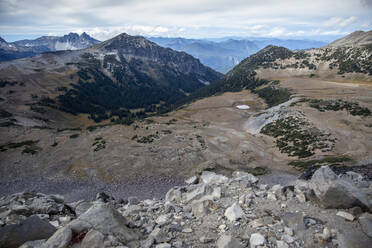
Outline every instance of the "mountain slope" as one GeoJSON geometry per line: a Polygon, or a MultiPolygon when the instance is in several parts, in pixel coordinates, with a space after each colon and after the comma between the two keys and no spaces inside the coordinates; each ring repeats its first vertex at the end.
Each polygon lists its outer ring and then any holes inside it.
{"type": "Polygon", "coordinates": [[[361,31],[356,31],[348,35],[329,44],[329,47],[351,46],[360,46],[367,45],[372,43],[372,30],[367,32],[361,31]]]}
{"type": "Polygon", "coordinates": [[[175,105],[178,106],[199,99],[226,92],[235,92],[244,89],[248,89],[257,94],[264,99],[269,106],[273,106],[287,101],[291,94],[285,89],[278,87],[276,79],[283,78],[298,77],[341,80],[342,81],[354,80],[372,82],[372,43],[367,43],[367,36],[371,31],[355,37],[355,32],[343,39],[351,41],[350,37],[354,37],[354,40],[363,40],[364,45],[349,47],[351,46],[340,46],[334,47],[330,46],[305,50],[292,50],[282,47],[270,45],[243,60],[225,75],[222,79],[218,80],[194,93],[187,98],[182,100],[175,105]]]}
{"type": "Polygon", "coordinates": [[[31,85],[35,86],[29,92],[22,90],[14,101],[30,105],[37,103],[73,114],[85,113],[90,115],[90,118],[98,122],[109,118],[113,121],[129,121],[136,116],[144,116],[146,112],[154,112],[159,106],[176,101],[204,86],[210,82],[220,78],[220,74],[207,67],[203,66],[200,61],[183,52],[177,52],[170,49],[161,47],[139,36],[130,36],[126,34],[122,34],[114,38],[83,50],[50,52],[33,57],[0,64],[0,69],[2,80],[22,82],[27,86],[31,85]],[[137,109],[135,114],[129,109],[137,109]],[[33,99],[30,95],[35,95],[38,97],[33,99]]]}
{"type": "Polygon", "coordinates": [[[61,37],[55,36],[45,36],[32,40],[22,40],[10,43],[8,43],[4,40],[0,41],[0,61],[6,61],[33,56],[41,53],[51,51],[68,50],[72,50],[83,49],[94,45],[100,42],[91,37],[85,33],[79,35],[75,33],[70,33],[61,37]]]}
{"type": "Polygon", "coordinates": [[[15,59],[26,57],[29,57],[37,54],[41,52],[39,52],[29,48],[6,42],[3,38],[0,37],[0,62],[15,59]]]}

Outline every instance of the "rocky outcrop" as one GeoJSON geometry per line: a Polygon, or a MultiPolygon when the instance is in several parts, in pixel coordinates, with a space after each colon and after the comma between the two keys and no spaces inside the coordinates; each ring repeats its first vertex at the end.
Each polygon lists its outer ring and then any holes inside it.
{"type": "MultiPolygon", "coordinates": [[[[338,207],[346,206],[342,209],[326,208],[321,207],[308,200],[315,197],[320,204],[325,200],[320,193],[334,185],[334,181],[346,187],[341,178],[331,174],[326,166],[316,171],[311,182],[297,181],[289,185],[272,185],[260,184],[257,177],[244,172],[234,172],[232,178],[209,172],[202,173],[200,177],[188,180],[186,185],[173,188],[167,194],[164,200],[155,199],[140,201],[134,197],[118,201],[105,194],[98,194],[93,202],[77,202],[66,205],[61,197],[29,193],[18,194],[1,199],[0,212],[1,227],[0,232],[1,247],[17,247],[5,238],[18,236],[12,227],[16,225],[20,226],[30,218],[39,223],[43,218],[44,229],[50,232],[40,231],[39,236],[33,235],[31,230],[18,229],[18,234],[25,238],[19,241],[17,245],[25,244],[21,247],[72,247],[76,248],[99,247],[217,247],[225,248],[246,247],[345,247],[368,248],[372,241],[371,232],[371,215],[359,203],[364,201],[351,201],[359,204],[334,205],[338,207]],[[2,235],[6,231],[8,235],[2,235]]],[[[359,188],[351,184],[345,189],[346,199],[358,195],[359,188]],[[355,187],[351,191],[349,187],[355,187]]],[[[340,201],[329,196],[329,200],[340,201]]]]}
{"type": "Polygon", "coordinates": [[[366,210],[370,210],[370,204],[367,196],[352,184],[345,180],[339,177],[327,166],[323,166],[314,173],[310,182],[310,187],[313,191],[316,197],[323,206],[327,208],[351,208],[355,206],[358,206],[366,210]]]}

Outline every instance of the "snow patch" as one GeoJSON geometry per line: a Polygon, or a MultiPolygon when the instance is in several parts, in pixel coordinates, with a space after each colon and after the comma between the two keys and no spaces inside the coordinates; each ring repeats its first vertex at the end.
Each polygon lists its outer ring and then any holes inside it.
{"type": "Polygon", "coordinates": [[[201,79],[198,79],[199,81],[205,85],[209,85],[211,83],[209,81],[205,81],[201,79]]]}
{"type": "Polygon", "coordinates": [[[236,108],[244,110],[250,109],[251,108],[247,105],[237,105],[236,108]]]}
{"type": "Polygon", "coordinates": [[[57,41],[55,45],[55,49],[56,51],[63,50],[76,50],[79,48],[77,48],[72,44],[69,42],[61,42],[57,41]]]}

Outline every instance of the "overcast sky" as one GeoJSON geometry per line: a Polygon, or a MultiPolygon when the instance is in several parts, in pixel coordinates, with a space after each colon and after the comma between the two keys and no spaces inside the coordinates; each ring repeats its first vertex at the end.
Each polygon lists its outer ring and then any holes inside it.
{"type": "Polygon", "coordinates": [[[290,38],[327,39],[342,36],[356,30],[372,30],[372,0],[313,0],[309,1],[297,0],[0,0],[0,36],[9,41],[24,38],[33,38],[43,35],[61,35],[71,32],[85,32],[100,40],[105,40],[123,32],[148,36],[159,36],[201,38],[211,38],[231,36],[247,37],[252,36],[290,38]]]}

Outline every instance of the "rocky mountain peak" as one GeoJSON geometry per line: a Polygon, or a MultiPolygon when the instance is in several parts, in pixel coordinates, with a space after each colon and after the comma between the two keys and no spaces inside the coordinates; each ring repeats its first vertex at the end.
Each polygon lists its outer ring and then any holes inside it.
{"type": "Polygon", "coordinates": [[[141,36],[132,36],[125,33],[122,33],[109,40],[101,43],[98,47],[104,48],[108,50],[119,49],[131,50],[132,49],[140,49],[140,48],[144,49],[155,46],[157,45],[141,36]]]}
{"type": "Polygon", "coordinates": [[[0,43],[7,43],[1,36],[0,38],[0,43]]]}

